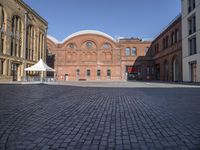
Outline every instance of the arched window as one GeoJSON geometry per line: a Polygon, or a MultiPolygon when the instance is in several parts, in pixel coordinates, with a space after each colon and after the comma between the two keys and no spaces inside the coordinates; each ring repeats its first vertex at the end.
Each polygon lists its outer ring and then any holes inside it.
{"type": "Polygon", "coordinates": [[[71,44],[68,44],[67,48],[73,49],[76,48],[75,44],[73,43],[69,43],[71,44]]]}
{"type": "Polygon", "coordinates": [[[178,58],[179,57],[175,56],[174,55],[172,63],[172,67],[173,71],[172,69],[173,73],[173,81],[180,81],[179,74],[180,74],[179,70],[180,71],[178,58]]]}
{"type": "Polygon", "coordinates": [[[137,54],[137,50],[134,46],[134,48],[132,48],[132,56],[136,56],[137,54]]]}
{"type": "Polygon", "coordinates": [[[38,48],[38,55],[37,53],[38,57],[38,61],[41,57],[42,58],[44,59],[45,55],[44,50],[44,34],[41,30],[39,33],[39,37],[38,48]]]}
{"type": "Polygon", "coordinates": [[[169,69],[167,60],[165,60],[163,66],[164,70],[163,75],[164,73],[164,80],[167,81],[168,81],[168,71],[169,73],[168,69],[169,71],[168,67],[169,69]]]}
{"type": "Polygon", "coordinates": [[[35,44],[34,46],[35,40],[35,31],[33,26],[31,25],[30,24],[27,28],[26,39],[26,59],[33,60],[34,60],[36,54],[35,51],[35,44]]]}
{"type": "Polygon", "coordinates": [[[3,53],[4,52],[5,42],[5,34],[3,34],[3,33],[5,29],[5,14],[2,6],[0,4],[0,52],[3,53]]]}
{"type": "Polygon", "coordinates": [[[92,48],[93,46],[93,42],[90,41],[86,42],[87,49],[88,48],[92,48]]]}
{"type": "Polygon", "coordinates": [[[12,21],[12,29],[11,44],[11,53],[10,51],[11,56],[15,56],[20,57],[22,56],[22,39],[23,35],[22,22],[20,17],[18,16],[13,16],[12,21]]]}
{"type": "Polygon", "coordinates": [[[104,49],[109,49],[110,48],[110,44],[108,43],[104,43],[103,46],[104,49]]]}
{"type": "Polygon", "coordinates": [[[126,56],[130,56],[130,48],[128,46],[125,50],[125,54],[126,56]]]}

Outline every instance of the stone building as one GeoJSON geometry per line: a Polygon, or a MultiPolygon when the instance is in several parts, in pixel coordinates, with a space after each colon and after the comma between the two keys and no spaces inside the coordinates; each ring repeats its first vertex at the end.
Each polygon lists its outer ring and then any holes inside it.
{"type": "Polygon", "coordinates": [[[182,0],[182,41],[183,49],[182,47],[183,63],[183,81],[190,82],[200,82],[200,0],[182,0]]]}
{"type": "Polygon", "coordinates": [[[47,61],[49,66],[55,68],[56,72],[55,76],[59,80],[96,80],[121,80],[132,79],[145,78],[142,75],[141,70],[147,70],[141,68],[146,66],[143,66],[136,61],[140,57],[145,56],[146,52],[150,46],[151,42],[145,41],[138,39],[130,38],[132,39],[125,39],[117,40],[113,38],[105,33],[99,31],[91,30],[85,30],[73,34],[69,36],[61,42],[57,41],[54,37],[48,36],[47,44],[48,50],[49,55],[47,61]]]}
{"type": "Polygon", "coordinates": [[[178,15],[166,28],[166,29],[161,32],[152,42],[149,52],[151,56],[154,63],[155,76],[154,76],[156,80],[169,81],[174,81],[179,82],[177,81],[182,81],[182,41],[181,36],[182,32],[181,21],[181,15],[178,15]]]}
{"type": "MultiPolygon", "coordinates": [[[[26,75],[24,68],[25,68],[34,64],[41,58],[45,61],[46,57],[46,46],[47,26],[47,22],[32,9],[25,3],[21,0],[0,0],[0,81],[19,81],[23,79],[26,75]]],[[[28,75],[34,75],[36,72],[32,72],[28,75]]]]}

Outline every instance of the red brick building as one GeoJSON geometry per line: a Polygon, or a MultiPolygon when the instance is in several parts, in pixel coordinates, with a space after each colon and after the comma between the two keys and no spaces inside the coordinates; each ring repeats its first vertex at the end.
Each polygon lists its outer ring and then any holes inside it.
{"type": "Polygon", "coordinates": [[[182,40],[181,35],[182,31],[181,26],[181,15],[179,15],[171,22],[163,32],[158,35],[152,43],[149,53],[151,54],[154,64],[155,75],[155,79],[159,80],[168,81],[182,81],[182,40]]]}
{"type": "Polygon", "coordinates": [[[138,79],[147,79],[146,74],[142,73],[146,66],[147,59],[148,58],[144,57],[152,42],[144,41],[135,38],[127,39],[115,40],[110,36],[102,32],[91,30],[85,30],[73,34],[68,37],[61,42],[59,42],[54,38],[49,36],[47,41],[48,53],[48,60],[47,58],[48,65],[56,69],[56,73],[54,76],[59,80],[115,80],[138,79]],[[138,61],[139,58],[142,61],[138,61]]]}
{"type": "Polygon", "coordinates": [[[136,38],[123,39],[115,40],[110,36],[102,32],[91,30],[80,31],[69,36],[61,42],[59,42],[53,37],[49,36],[47,41],[48,53],[47,63],[56,70],[56,74],[53,75],[59,80],[130,80],[151,80],[174,81],[182,81],[182,45],[181,32],[182,34],[181,25],[181,16],[178,16],[168,25],[166,29],[159,34],[152,42],[146,41],[136,38]]]}

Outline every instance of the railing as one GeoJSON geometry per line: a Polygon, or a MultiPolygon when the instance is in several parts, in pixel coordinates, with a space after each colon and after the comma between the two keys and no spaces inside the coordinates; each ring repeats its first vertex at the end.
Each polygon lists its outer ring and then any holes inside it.
{"type": "Polygon", "coordinates": [[[26,76],[28,77],[24,77],[23,81],[28,82],[54,82],[57,80],[53,77],[42,77],[44,78],[40,77],[34,77],[26,76]]]}

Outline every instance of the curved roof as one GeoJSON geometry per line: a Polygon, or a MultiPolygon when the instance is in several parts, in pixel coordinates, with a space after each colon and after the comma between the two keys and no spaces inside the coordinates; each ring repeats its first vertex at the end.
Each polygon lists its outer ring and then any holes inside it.
{"type": "Polygon", "coordinates": [[[56,43],[63,43],[72,38],[80,35],[89,34],[94,34],[103,36],[113,41],[113,42],[117,42],[116,41],[114,38],[107,34],[103,32],[95,30],[81,30],[83,31],[76,32],[72,34],[67,37],[62,41],[61,42],[56,39],[53,37],[49,35],[48,36],[49,39],[56,43]]]}
{"type": "Polygon", "coordinates": [[[50,35],[47,35],[48,38],[52,41],[57,44],[58,43],[59,43],[61,42],[57,40],[57,39],[50,35]]]}

